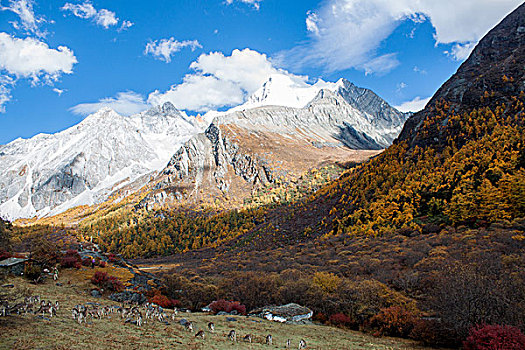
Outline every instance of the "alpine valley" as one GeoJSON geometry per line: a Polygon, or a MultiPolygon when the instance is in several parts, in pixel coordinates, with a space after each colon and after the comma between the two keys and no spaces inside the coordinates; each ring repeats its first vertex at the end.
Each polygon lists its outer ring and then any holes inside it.
{"type": "MultiPolygon", "coordinates": [[[[372,91],[346,81],[309,83],[285,73],[273,75],[240,106],[190,117],[168,102],[127,118],[105,108],[85,118],[81,123],[56,134],[16,140],[0,148],[0,216],[0,239],[3,257],[31,255],[24,272],[31,281],[15,276],[11,281],[41,293],[55,293],[72,305],[87,301],[86,311],[113,301],[123,302],[119,310],[123,321],[94,316],[81,332],[70,314],[58,323],[34,317],[39,326],[36,338],[66,347],[76,339],[105,348],[170,348],[192,349],[279,348],[326,349],[411,349],[448,348],[472,350],[525,349],[525,97],[525,2],[484,35],[456,72],[436,91],[423,110],[412,114],[399,112],[372,91]],[[60,265],[63,280],[41,283],[42,270],[60,265]],[[174,312],[172,318],[161,313],[169,307],[186,311],[183,319],[174,312]],[[142,313],[160,315],[158,320],[146,318],[142,329],[142,313]],[[133,308],[125,302],[150,302],[133,308]],[[127,347],[129,338],[141,345],[127,347]],[[189,333],[197,324],[198,334],[189,333]],[[276,326],[275,320],[288,320],[276,326]]],[[[31,337],[19,343],[19,330],[33,327],[20,321],[17,327],[6,328],[6,345],[37,348],[31,337]]],[[[324,35],[322,18],[308,11],[311,35],[324,35]]],[[[262,2],[242,1],[260,11],[262,2]]]]}

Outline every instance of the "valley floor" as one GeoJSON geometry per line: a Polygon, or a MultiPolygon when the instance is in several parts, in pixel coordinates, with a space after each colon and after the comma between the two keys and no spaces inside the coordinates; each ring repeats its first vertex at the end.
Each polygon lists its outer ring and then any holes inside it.
{"type": "Polygon", "coordinates": [[[111,318],[96,319],[80,325],[71,318],[71,308],[77,304],[98,303],[105,305],[116,305],[116,303],[103,298],[93,298],[88,294],[92,286],[88,280],[94,270],[84,267],[79,270],[64,270],[59,279],[60,287],[49,279],[44,284],[34,285],[24,279],[11,277],[3,281],[1,285],[12,284],[12,288],[0,287],[0,292],[17,293],[22,300],[24,295],[39,295],[42,299],[60,302],[60,308],[56,317],[51,318],[32,315],[0,317],[0,349],[175,349],[284,349],[286,339],[292,339],[292,349],[296,349],[300,339],[306,339],[309,349],[331,349],[335,350],[352,349],[426,349],[410,341],[392,338],[376,338],[362,333],[317,325],[296,325],[282,324],[251,317],[235,316],[236,321],[228,322],[225,316],[215,316],[203,313],[179,314],[175,321],[169,320],[167,324],[156,321],[149,320],[141,328],[123,321],[118,314],[112,314],[111,318]],[[207,322],[214,322],[216,327],[214,335],[206,331],[206,339],[197,339],[193,336],[198,329],[206,329],[207,322]],[[185,331],[178,321],[183,318],[192,321],[196,327],[193,333],[185,331]],[[226,336],[230,329],[236,329],[238,336],[237,344],[230,342],[226,336]],[[240,340],[245,334],[252,334],[254,341],[251,345],[240,340]],[[264,344],[264,337],[272,333],[274,344],[270,346],[264,344]]]}

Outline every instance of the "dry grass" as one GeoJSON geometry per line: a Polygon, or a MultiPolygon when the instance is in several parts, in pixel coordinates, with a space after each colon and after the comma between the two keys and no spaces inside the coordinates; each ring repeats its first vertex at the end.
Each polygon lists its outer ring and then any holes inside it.
{"type": "Polygon", "coordinates": [[[14,284],[18,292],[29,289],[31,295],[39,295],[46,300],[59,301],[61,306],[57,317],[47,320],[32,315],[4,317],[0,319],[0,349],[177,349],[285,349],[286,338],[292,340],[292,349],[296,349],[300,339],[306,339],[309,349],[424,349],[408,341],[389,338],[375,338],[365,334],[317,325],[287,325],[249,317],[236,316],[236,322],[227,322],[225,316],[215,316],[202,313],[179,314],[178,319],[185,318],[193,322],[195,327],[194,333],[186,332],[178,322],[169,321],[169,325],[150,320],[141,328],[131,324],[126,324],[114,313],[111,318],[95,319],[91,323],[79,325],[71,318],[71,308],[76,304],[92,302],[108,305],[116,304],[108,300],[92,298],[88,293],[91,286],[86,276],[90,275],[86,269],[82,271],[68,270],[61,275],[60,281],[64,286],[57,286],[50,281],[40,285],[33,285],[21,278],[12,278],[6,282],[14,284]],[[216,326],[214,335],[206,331],[206,340],[196,339],[193,334],[199,329],[206,329],[207,322],[214,322],[216,326]],[[236,329],[238,336],[238,343],[231,343],[226,336],[230,329],[236,329]],[[264,344],[264,339],[267,334],[272,334],[275,345],[269,346],[264,344]],[[242,342],[242,337],[247,334],[252,334],[255,343],[250,344],[242,342]]]}

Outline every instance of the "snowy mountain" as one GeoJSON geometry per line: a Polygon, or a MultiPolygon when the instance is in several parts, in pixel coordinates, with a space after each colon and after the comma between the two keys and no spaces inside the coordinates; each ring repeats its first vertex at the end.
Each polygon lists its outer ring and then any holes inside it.
{"type": "Polygon", "coordinates": [[[311,85],[299,78],[283,74],[273,74],[268,79],[258,90],[249,97],[245,103],[230,110],[230,112],[265,106],[284,106],[288,107],[301,108],[314,99],[321,89],[325,89],[335,91],[342,86],[344,80],[340,79],[337,83],[324,82],[321,78],[317,83],[311,85]]]}
{"type": "Polygon", "coordinates": [[[380,149],[388,147],[399,134],[405,122],[410,115],[397,110],[369,89],[357,87],[346,79],[340,79],[334,83],[319,80],[314,84],[308,84],[303,80],[283,74],[274,74],[264,83],[262,87],[249,97],[246,102],[225,112],[212,112],[208,114],[206,119],[217,124],[234,123],[246,125],[247,120],[258,127],[269,128],[282,128],[286,125],[292,128],[315,128],[319,131],[323,131],[337,134],[340,126],[350,127],[374,140],[375,145],[357,145],[347,144],[348,147],[359,149],[380,149]],[[307,115],[314,110],[318,112],[312,116],[307,115]],[[275,108],[276,106],[289,108],[275,108]],[[244,114],[251,116],[245,118],[244,114]]]}
{"type": "Polygon", "coordinates": [[[85,118],[81,123],[56,134],[40,134],[30,139],[19,139],[0,147],[0,216],[10,219],[56,214],[78,205],[91,205],[105,200],[112,192],[132,182],[142,176],[162,169],[182,144],[205,127],[177,110],[170,102],[145,112],[128,117],[122,116],[110,109],[105,108],[85,118]]]}
{"type": "Polygon", "coordinates": [[[207,114],[206,119],[214,118],[206,131],[193,137],[176,152],[165,169],[159,174],[154,192],[144,199],[143,206],[149,208],[160,205],[186,198],[197,202],[222,196],[241,201],[257,187],[271,183],[278,178],[292,178],[309,169],[332,163],[353,161],[358,162],[364,161],[390,145],[399,133],[409,115],[396,110],[370,90],[357,87],[346,80],[340,80],[336,83],[319,82],[312,86],[283,75],[274,75],[242,105],[225,112],[207,114]]]}
{"type": "Polygon", "coordinates": [[[202,118],[189,117],[168,103],[129,117],[122,116],[110,109],[105,108],[85,118],[81,123],[56,134],[41,134],[29,139],[19,139],[0,147],[0,216],[9,219],[54,215],[76,206],[102,203],[117,190],[124,188],[132,191],[149,182],[161,191],[182,181],[188,186],[198,187],[203,181],[204,169],[208,169],[207,184],[199,190],[203,197],[213,197],[214,190],[234,188],[238,193],[248,193],[254,182],[270,182],[276,168],[283,173],[297,173],[327,162],[361,161],[390,145],[400,131],[408,115],[395,110],[370,90],[359,88],[343,79],[335,83],[319,81],[315,84],[309,84],[298,78],[276,73],[243,104],[224,112],[209,112],[202,118]]]}

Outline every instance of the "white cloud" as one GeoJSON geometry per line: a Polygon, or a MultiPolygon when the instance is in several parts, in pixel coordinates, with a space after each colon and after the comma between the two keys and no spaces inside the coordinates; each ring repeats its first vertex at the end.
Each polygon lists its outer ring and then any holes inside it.
{"type": "Polygon", "coordinates": [[[127,30],[128,29],[134,25],[134,23],[130,21],[126,20],[124,20],[121,25],[119,29],[119,31],[127,30]]]}
{"type": "Polygon", "coordinates": [[[95,112],[104,107],[108,107],[120,114],[128,116],[141,112],[149,108],[149,106],[141,95],[132,91],[125,92],[120,92],[114,97],[104,98],[94,103],[85,103],[74,106],[70,110],[76,114],[85,116],[95,112]]]}
{"type": "Polygon", "coordinates": [[[95,21],[97,24],[102,26],[107,29],[111,26],[118,24],[118,18],[117,18],[115,13],[106,9],[100,9],[95,17],[95,21]]]}
{"type": "Polygon", "coordinates": [[[53,88],[53,91],[59,95],[60,97],[62,94],[65,90],[57,88],[53,88]]]}
{"type": "Polygon", "coordinates": [[[202,73],[212,75],[223,81],[230,81],[236,84],[249,93],[252,93],[259,88],[267,80],[270,75],[278,73],[284,73],[281,70],[274,68],[267,56],[256,51],[247,48],[242,50],[235,49],[229,57],[220,52],[214,52],[207,54],[202,54],[195,62],[191,63],[190,68],[202,73]]]}
{"type": "Polygon", "coordinates": [[[9,101],[11,100],[11,89],[15,82],[14,79],[6,75],[0,75],[0,113],[4,113],[5,111],[5,104],[9,101]]]}
{"type": "Polygon", "coordinates": [[[408,86],[405,82],[400,82],[402,83],[397,84],[397,87],[396,92],[399,93],[408,86]]]}
{"type": "Polygon", "coordinates": [[[97,15],[97,11],[91,3],[87,2],[86,2],[82,4],[78,4],[66,3],[61,9],[64,11],[68,11],[72,12],[75,16],[80,18],[87,19],[95,17],[97,15]]]}
{"type": "Polygon", "coordinates": [[[325,0],[317,10],[307,12],[306,27],[310,37],[306,43],[280,54],[277,58],[285,65],[295,67],[310,65],[322,66],[328,71],[336,71],[351,68],[363,70],[369,74],[375,72],[387,72],[398,65],[395,53],[378,54],[379,45],[391,35],[396,28],[405,20],[411,20],[417,23],[426,20],[430,21],[435,29],[434,39],[436,44],[463,44],[456,48],[457,55],[451,54],[455,58],[461,58],[467,48],[473,45],[507,14],[523,2],[520,0],[396,0],[325,0]]]}
{"type": "MultiPolygon", "coordinates": [[[[90,1],[84,1],[83,3],[77,4],[67,3],[61,8],[63,11],[67,11],[71,12],[74,16],[85,19],[91,19],[97,24],[107,29],[111,26],[115,26],[119,23],[119,19],[114,12],[107,9],[103,9],[97,10],[90,1]]],[[[134,24],[129,21],[123,21],[121,26],[119,30],[123,30],[130,27],[134,24]]]]}
{"type": "Polygon", "coordinates": [[[189,66],[196,72],[185,76],[181,84],[172,86],[168,91],[164,92],[155,91],[149,95],[148,102],[154,106],[169,101],[173,103],[179,109],[203,112],[223,107],[237,105],[243,102],[246,96],[255,92],[273,74],[285,74],[297,80],[305,81],[308,77],[295,76],[285,71],[274,68],[267,56],[256,51],[248,49],[234,50],[230,56],[226,56],[222,53],[218,52],[203,54],[189,66]]]}
{"type": "Polygon", "coordinates": [[[317,25],[317,23],[319,20],[318,15],[314,12],[309,11],[307,14],[306,22],[306,26],[308,31],[313,33],[317,35],[319,34],[319,29],[317,25]]]}
{"type": "Polygon", "coordinates": [[[358,68],[364,71],[365,75],[369,75],[373,74],[380,75],[386,74],[398,66],[400,63],[397,58],[397,55],[393,53],[387,54],[373,58],[372,58],[366,62],[361,63],[358,68]]]}
{"type": "Polygon", "coordinates": [[[20,22],[12,22],[13,26],[17,29],[21,29],[27,32],[27,33],[31,33],[39,37],[45,37],[45,32],[40,31],[40,25],[46,21],[43,17],[35,15],[33,8],[34,2],[33,0],[11,0],[8,6],[2,6],[0,3],[0,10],[5,11],[10,11],[14,13],[19,16],[20,22]]]}
{"type": "Polygon", "coordinates": [[[394,107],[397,109],[402,112],[416,112],[422,110],[430,100],[431,99],[430,97],[422,99],[421,97],[417,97],[411,101],[407,101],[398,106],[394,107]]]}
{"type": "Polygon", "coordinates": [[[237,85],[230,81],[224,81],[210,75],[186,75],[182,84],[172,86],[167,92],[163,93],[156,91],[150,94],[147,101],[152,105],[160,105],[167,101],[172,102],[178,109],[197,111],[202,112],[212,110],[222,106],[230,106],[239,104],[243,102],[244,94],[241,88],[237,85]]]}
{"type": "Polygon", "coordinates": [[[522,4],[522,0],[464,0],[460,1],[454,0],[419,0],[417,5],[415,11],[423,13],[428,17],[436,31],[435,36],[436,43],[441,44],[477,42],[493,27],[499,23],[507,14],[522,4]]]}
{"type": "Polygon", "coordinates": [[[56,49],[49,48],[48,44],[33,38],[29,38],[21,39],[13,37],[6,33],[0,33],[0,71],[5,71],[10,75],[16,78],[31,78],[34,84],[42,80],[46,83],[51,83],[56,80],[63,74],[71,74],[73,66],[77,61],[72,50],[64,46],[60,46],[56,49]]]}
{"type": "Polygon", "coordinates": [[[457,61],[462,61],[468,58],[470,54],[476,46],[476,42],[469,42],[471,43],[459,44],[455,44],[450,51],[445,51],[445,53],[457,61]]]}
{"type": "Polygon", "coordinates": [[[244,3],[252,5],[256,10],[258,10],[260,9],[260,5],[259,3],[263,1],[261,0],[226,0],[226,2],[229,6],[230,5],[235,1],[244,3]]]}
{"type": "Polygon", "coordinates": [[[193,52],[197,48],[203,48],[197,40],[187,40],[180,42],[171,37],[172,38],[152,41],[148,42],[145,48],[144,55],[151,54],[156,58],[163,61],[169,63],[173,54],[180,51],[186,47],[190,47],[193,52]]]}
{"type": "Polygon", "coordinates": [[[426,75],[427,73],[427,71],[418,67],[419,66],[414,66],[413,69],[414,72],[419,73],[423,75],[426,75]]]}

